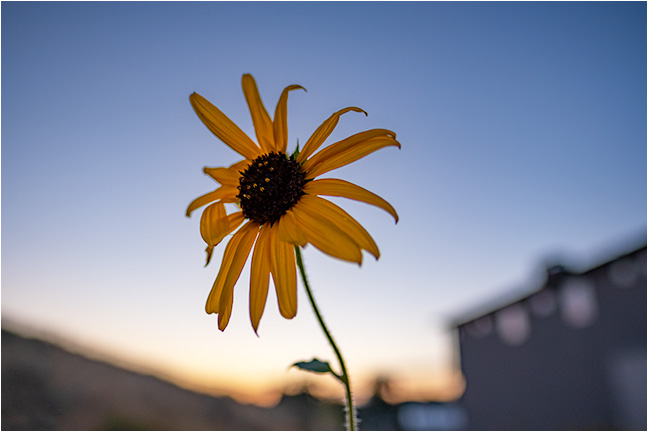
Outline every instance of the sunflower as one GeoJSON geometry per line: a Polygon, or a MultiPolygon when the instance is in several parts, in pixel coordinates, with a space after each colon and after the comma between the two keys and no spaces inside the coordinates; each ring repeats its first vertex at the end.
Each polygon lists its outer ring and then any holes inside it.
{"type": "Polygon", "coordinates": [[[351,111],[367,113],[356,107],[348,107],[334,113],[319,126],[301,150],[297,149],[291,156],[287,152],[287,100],[289,91],[305,88],[298,85],[290,85],[284,89],[277,104],[273,121],[264,107],[254,78],[248,74],[242,76],[243,92],[250,110],[258,145],[217,108],[197,93],[190,95],[190,102],[196,113],[209,130],[244,159],[228,167],[204,168],[204,173],[220,184],[218,188],[193,200],[187,208],[187,216],[197,209],[208,204],[201,216],[200,227],[201,236],[207,244],[207,265],[211,258],[214,247],[230,234],[234,233],[225,248],[221,266],[206,303],[206,313],[218,313],[219,330],[225,330],[231,316],[234,287],[249,256],[252,251],[250,286],[250,318],[255,333],[266,304],[270,275],[273,279],[281,315],[289,320],[297,313],[295,247],[309,244],[334,258],[362,264],[362,249],[379,258],[378,247],[367,231],[343,209],[320,196],[344,197],[374,205],[387,211],[398,223],[398,215],[389,203],[373,193],[350,182],[332,178],[318,179],[320,175],[353,162],[383,147],[400,145],[391,130],[374,129],[359,133],[332,144],[316,153],[337,125],[340,116],[351,111]],[[237,204],[237,212],[226,214],[226,203],[237,204]]]}

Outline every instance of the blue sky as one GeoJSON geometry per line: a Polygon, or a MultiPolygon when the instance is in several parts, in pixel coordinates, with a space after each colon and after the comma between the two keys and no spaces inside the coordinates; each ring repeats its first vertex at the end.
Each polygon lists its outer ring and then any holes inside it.
{"type": "Polygon", "coordinates": [[[187,97],[195,90],[215,104],[252,137],[254,132],[240,86],[241,74],[253,73],[270,113],[285,85],[300,84],[309,92],[291,92],[288,108],[289,149],[304,141],[327,116],[345,106],[360,106],[370,115],[346,114],[329,142],[372,127],[395,130],[403,149],[388,148],[330,174],[374,191],[392,203],[401,216],[398,225],[382,210],[349,201],[336,200],[366,227],[381,248],[381,260],[366,256],[362,268],[332,259],[309,247],[304,255],[317,300],[360,382],[380,371],[410,380],[447,373],[450,343],[442,330],[445,323],[494,298],[528,284],[528,279],[553,258],[585,264],[646,239],[646,3],[618,3],[171,3],[6,3],[2,6],[2,316],[181,379],[217,386],[259,389],[304,376],[287,365],[314,356],[333,359],[301,290],[298,316],[290,322],[281,318],[271,293],[257,339],[249,323],[247,300],[248,269],[237,285],[232,321],[224,334],[203,308],[225,245],[216,248],[211,266],[204,268],[204,246],[198,230],[199,217],[185,218],[186,204],[215,186],[201,171],[203,166],[225,166],[237,161],[237,155],[210,134],[192,111],[187,97]]]}

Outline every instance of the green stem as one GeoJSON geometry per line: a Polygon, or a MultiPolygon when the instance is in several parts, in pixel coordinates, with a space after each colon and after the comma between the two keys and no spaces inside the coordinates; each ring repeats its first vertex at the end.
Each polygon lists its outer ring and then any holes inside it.
{"type": "Polygon", "coordinates": [[[301,253],[299,246],[295,246],[296,261],[309,299],[317,319],[328,341],[332,347],[339,362],[342,373],[340,375],[336,375],[345,386],[346,392],[346,422],[348,431],[355,431],[357,422],[356,416],[356,412],[352,396],[350,382],[344,360],[340,351],[336,344],[323,319],[316,304],[307,279],[301,253]]]}

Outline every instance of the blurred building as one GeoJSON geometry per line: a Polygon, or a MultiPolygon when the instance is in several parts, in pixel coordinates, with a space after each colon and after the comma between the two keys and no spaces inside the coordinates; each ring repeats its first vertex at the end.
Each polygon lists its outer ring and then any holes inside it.
{"type": "Polygon", "coordinates": [[[646,354],[647,322],[646,247],[644,246],[583,272],[573,272],[561,266],[548,268],[546,281],[539,289],[510,301],[503,302],[456,324],[459,336],[462,369],[466,380],[466,389],[461,402],[466,411],[469,429],[488,430],[646,430],[646,354]]]}
{"type": "Polygon", "coordinates": [[[359,424],[360,430],[380,431],[417,430],[421,431],[440,430],[448,431],[453,430],[464,430],[466,426],[466,417],[463,408],[456,403],[411,401],[392,404],[386,401],[385,397],[391,400],[390,393],[391,393],[389,380],[380,376],[375,382],[374,393],[367,403],[359,408],[359,414],[360,420],[359,424]]]}

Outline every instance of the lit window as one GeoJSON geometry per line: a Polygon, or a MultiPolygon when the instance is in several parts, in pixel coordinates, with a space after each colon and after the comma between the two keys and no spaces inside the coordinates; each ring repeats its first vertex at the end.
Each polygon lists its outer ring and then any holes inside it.
{"type": "Polygon", "coordinates": [[[507,343],[513,345],[521,345],[527,340],[530,335],[531,329],[531,324],[527,310],[523,305],[516,303],[501,310],[496,313],[496,325],[497,331],[502,340],[507,343]]]}
{"type": "Polygon", "coordinates": [[[577,328],[583,328],[592,324],[598,313],[598,305],[594,288],[591,283],[583,279],[572,278],[567,280],[560,290],[560,298],[561,314],[565,322],[577,328]]]}

